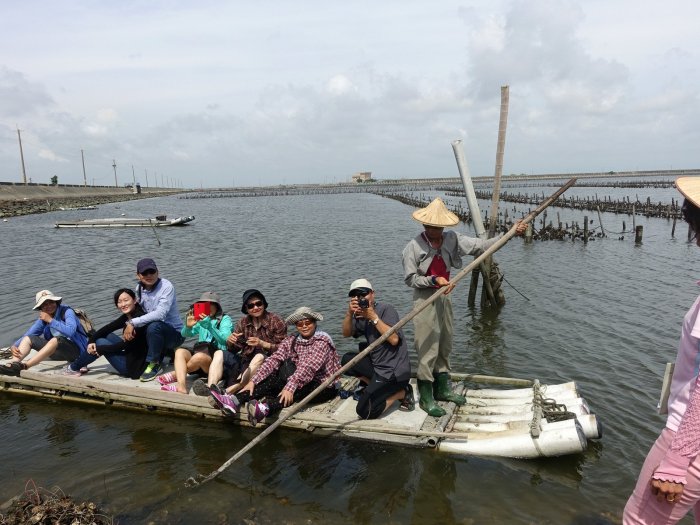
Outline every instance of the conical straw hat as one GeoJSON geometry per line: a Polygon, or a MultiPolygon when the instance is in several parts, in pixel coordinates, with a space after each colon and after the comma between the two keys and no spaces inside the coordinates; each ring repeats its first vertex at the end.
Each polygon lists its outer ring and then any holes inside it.
{"type": "Polygon", "coordinates": [[[412,215],[413,219],[425,225],[436,227],[444,227],[453,226],[459,223],[459,219],[455,214],[448,210],[443,201],[439,198],[435,198],[427,207],[416,210],[412,215]]]}
{"type": "Polygon", "coordinates": [[[700,207],[700,177],[687,176],[676,179],[675,185],[682,195],[692,202],[696,206],[700,207]]]}

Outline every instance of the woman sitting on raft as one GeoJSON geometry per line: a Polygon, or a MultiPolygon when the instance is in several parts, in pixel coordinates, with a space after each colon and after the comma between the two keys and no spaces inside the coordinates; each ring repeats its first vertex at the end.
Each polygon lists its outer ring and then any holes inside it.
{"type": "MultiPolygon", "coordinates": [[[[322,315],[305,306],[299,308],[285,320],[288,325],[295,325],[298,333],[283,340],[276,351],[266,359],[248,384],[240,390],[238,396],[221,395],[212,389],[211,395],[221,408],[228,403],[237,409],[240,403],[248,401],[248,421],[254,426],[265,418],[304,398],[340,369],[339,359],[332,339],[327,333],[316,330],[317,322],[323,319],[322,315]]],[[[336,386],[332,384],[314,398],[314,402],[323,402],[336,397],[336,386]]],[[[230,409],[223,413],[231,414],[230,409]]]]}
{"type": "MultiPolygon", "coordinates": [[[[161,390],[187,394],[187,387],[186,382],[188,374],[198,372],[204,375],[208,374],[214,352],[226,348],[226,342],[233,328],[233,323],[231,317],[223,312],[218,294],[214,292],[204,292],[200,298],[188,312],[185,325],[180,332],[184,338],[197,336],[198,340],[191,348],[183,347],[176,349],[174,357],[175,372],[170,372],[162,375],[157,378],[161,386],[161,390]],[[198,304],[204,307],[208,306],[208,312],[199,312],[198,304]],[[194,310],[196,306],[198,311],[196,317],[194,310]]],[[[193,390],[196,395],[208,395],[209,391],[205,382],[198,378],[193,385],[193,390]]]]}
{"type": "Polygon", "coordinates": [[[113,321],[103,326],[90,336],[86,353],[82,353],[74,362],[67,366],[64,373],[77,376],[81,375],[88,365],[103,355],[119,375],[138,380],[146,367],[147,344],[145,335],[147,326],[136,328],[136,337],[132,340],[126,341],[113,332],[124,329],[128,321],[145,313],[137,301],[135,292],[127,288],[121,288],[115,292],[113,299],[116,307],[122,314],[113,321]]]}
{"type": "Polygon", "coordinates": [[[287,335],[287,326],[281,317],[275,313],[268,311],[268,303],[264,295],[257,289],[248,289],[243,293],[241,311],[244,315],[237,323],[227,342],[228,350],[215,351],[209,371],[208,382],[209,388],[216,386],[222,378],[228,394],[234,394],[248,383],[266,357],[274,352],[287,335]]]}

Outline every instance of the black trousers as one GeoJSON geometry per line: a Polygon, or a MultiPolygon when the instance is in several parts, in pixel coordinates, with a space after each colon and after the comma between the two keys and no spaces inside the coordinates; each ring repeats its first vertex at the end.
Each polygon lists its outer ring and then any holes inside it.
{"type": "MultiPolygon", "coordinates": [[[[357,404],[356,412],[361,419],[375,419],[381,416],[386,407],[386,400],[395,393],[403,389],[408,385],[408,381],[387,380],[377,375],[372,364],[370,357],[366,356],[345,373],[350,376],[370,378],[370,382],[363,391],[357,404]]],[[[343,355],[341,362],[343,366],[359,354],[351,352],[343,355]]]]}
{"type": "MultiPolygon", "coordinates": [[[[276,371],[254,387],[252,395],[250,395],[246,392],[236,396],[241,403],[254,399],[260,400],[264,399],[270,410],[269,414],[273,414],[279,412],[283,407],[277,396],[284,388],[289,378],[293,375],[296,370],[296,365],[290,360],[284,360],[276,371]]],[[[317,381],[312,381],[295,391],[293,395],[293,402],[299,402],[316,389],[321,383],[317,381]]],[[[316,395],[312,402],[319,403],[327,401],[333,398],[338,394],[333,385],[316,395]]]]}

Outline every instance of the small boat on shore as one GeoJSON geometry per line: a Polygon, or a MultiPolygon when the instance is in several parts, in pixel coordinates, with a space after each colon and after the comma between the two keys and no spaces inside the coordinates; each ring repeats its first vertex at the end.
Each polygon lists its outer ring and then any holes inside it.
{"type": "Polygon", "coordinates": [[[68,207],[59,207],[60,212],[61,211],[80,211],[93,210],[97,210],[98,208],[97,206],[91,205],[86,205],[88,206],[68,207]]]}
{"type": "MultiPolygon", "coordinates": [[[[323,437],[329,436],[417,448],[429,448],[460,456],[472,455],[511,458],[532,458],[579,454],[586,450],[589,441],[602,437],[601,426],[573,382],[554,385],[542,385],[536,380],[457,374],[452,374],[454,392],[467,396],[467,404],[461,407],[449,402],[439,402],[447,414],[439,418],[431,417],[417,407],[414,411],[406,412],[392,409],[376,420],[360,420],[355,412],[356,402],[351,396],[339,396],[325,403],[308,405],[281,424],[285,428],[305,431],[323,437]]],[[[191,392],[185,395],[161,391],[157,381],[142,382],[119,377],[102,356],[91,365],[89,373],[76,377],[57,374],[64,363],[45,361],[16,377],[0,375],[0,390],[5,393],[41,396],[59,400],[142,410],[168,417],[175,415],[218,420],[242,426],[249,426],[246,409],[234,417],[225,418],[219,410],[211,407],[206,397],[200,397],[191,392]]],[[[347,392],[357,387],[357,378],[342,377],[340,387],[347,392]]],[[[274,419],[257,425],[262,426],[273,423],[274,419]]],[[[190,375],[188,383],[197,378],[190,375]]],[[[165,370],[172,371],[172,363],[165,370]]]]}
{"type": "Polygon", "coordinates": [[[75,221],[62,221],[55,223],[55,228],[112,228],[135,227],[153,227],[182,226],[194,220],[195,216],[185,216],[167,220],[168,219],[163,215],[152,218],[139,219],[137,218],[126,218],[122,217],[118,218],[87,219],[75,221]]]}

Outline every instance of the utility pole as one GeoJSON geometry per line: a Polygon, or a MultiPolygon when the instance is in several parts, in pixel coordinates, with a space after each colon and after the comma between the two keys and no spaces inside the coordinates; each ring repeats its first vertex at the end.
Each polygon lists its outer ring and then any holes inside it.
{"type": "Polygon", "coordinates": [[[84,186],[88,186],[87,185],[86,173],[85,168],[84,153],[82,149],[81,150],[82,166],[83,170],[84,180],[84,186]]]}
{"type": "Polygon", "coordinates": [[[20,153],[21,159],[23,178],[23,182],[26,186],[27,182],[25,164],[23,154],[22,144],[21,140],[21,136],[19,128],[17,128],[17,132],[18,136],[20,153]]]}
{"type": "Polygon", "coordinates": [[[114,170],[115,182],[115,187],[118,187],[117,175],[116,168],[116,162],[113,158],[113,165],[112,165],[114,170]]]}
{"type": "Polygon", "coordinates": [[[147,169],[145,169],[145,176],[146,186],[148,189],[148,180],[147,169]]]}
{"type": "Polygon", "coordinates": [[[136,187],[135,174],[133,163],[132,165],[132,170],[133,184],[132,188],[135,192],[136,187]]]}

